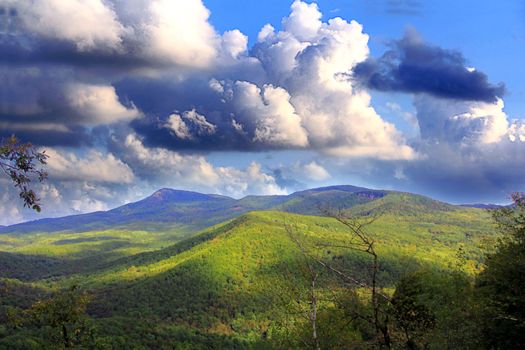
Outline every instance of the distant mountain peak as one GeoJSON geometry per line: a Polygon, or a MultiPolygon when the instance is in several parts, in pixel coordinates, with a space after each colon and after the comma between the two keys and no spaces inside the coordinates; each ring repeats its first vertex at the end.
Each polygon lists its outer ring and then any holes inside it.
{"type": "Polygon", "coordinates": [[[65,231],[73,231],[77,232],[125,227],[136,230],[167,230],[175,229],[194,231],[237,217],[251,211],[274,210],[309,215],[320,215],[319,209],[321,204],[336,208],[349,208],[367,205],[363,210],[371,210],[379,207],[398,212],[411,212],[441,210],[452,210],[454,206],[416,195],[402,192],[377,190],[345,185],[309,189],[282,196],[250,196],[240,199],[236,199],[216,194],[206,194],[190,191],[167,188],[159,189],[144,199],[106,211],[49,219],[44,219],[0,228],[0,233],[50,232],[65,231]]]}
{"type": "Polygon", "coordinates": [[[217,195],[205,194],[197,192],[192,191],[180,190],[167,188],[163,188],[158,190],[148,197],[146,200],[165,201],[170,201],[174,200],[179,201],[199,201],[211,199],[218,199],[222,198],[226,199],[230,197],[217,195]]]}

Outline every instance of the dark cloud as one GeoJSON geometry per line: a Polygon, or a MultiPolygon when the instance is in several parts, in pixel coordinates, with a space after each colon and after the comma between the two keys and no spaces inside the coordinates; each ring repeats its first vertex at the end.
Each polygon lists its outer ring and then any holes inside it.
{"type": "Polygon", "coordinates": [[[28,142],[38,146],[47,146],[51,147],[60,146],[78,147],[85,146],[91,146],[93,143],[93,138],[87,129],[79,126],[71,127],[67,130],[62,131],[52,130],[38,130],[22,129],[6,126],[8,127],[0,127],[0,139],[8,137],[15,134],[21,142],[28,142]]]}
{"type": "Polygon", "coordinates": [[[0,39],[0,64],[11,66],[23,66],[39,64],[47,65],[73,66],[78,68],[87,69],[99,68],[105,71],[110,70],[117,72],[136,68],[157,66],[162,67],[161,62],[153,62],[144,58],[132,55],[130,52],[120,52],[108,50],[104,50],[78,51],[74,43],[69,41],[38,38],[16,36],[0,39]]]}
{"type": "MultiPolygon", "coordinates": [[[[145,116],[132,122],[131,125],[135,132],[143,137],[144,144],[149,147],[160,147],[178,151],[257,151],[282,149],[284,145],[256,140],[256,130],[258,126],[250,110],[245,108],[241,103],[231,102],[239,94],[233,81],[213,81],[221,86],[222,91],[216,91],[210,85],[210,80],[202,76],[180,82],[168,78],[164,79],[134,78],[125,79],[115,85],[119,96],[132,101],[137,108],[144,112],[145,116]],[[184,138],[177,135],[169,126],[169,118],[173,115],[181,115],[189,111],[195,111],[214,127],[214,132],[204,134],[199,134],[197,129],[187,120],[183,120],[192,138],[184,138]]],[[[295,149],[294,145],[287,145],[286,149],[295,149]]],[[[259,94],[255,98],[262,98],[259,94]]]]}
{"type": "Polygon", "coordinates": [[[525,170],[515,164],[522,164],[525,160],[523,149],[523,145],[507,141],[501,143],[482,146],[478,145],[464,145],[461,149],[449,144],[424,143],[417,147],[427,154],[427,158],[418,162],[407,163],[404,171],[413,183],[411,190],[418,190],[442,198],[454,201],[479,202],[484,203],[500,201],[516,191],[523,191],[525,187],[525,170]]]}
{"type": "Polygon", "coordinates": [[[493,85],[489,83],[486,74],[476,70],[468,69],[466,60],[460,52],[445,49],[426,43],[413,31],[408,31],[403,39],[393,42],[391,49],[378,59],[370,59],[356,66],[353,73],[354,78],[361,82],[367,87],[381,91],[396,91],[414,93],[425,93],[439,97],[466,100],[494,102],[506,92],[503,84],[493,85]]]}

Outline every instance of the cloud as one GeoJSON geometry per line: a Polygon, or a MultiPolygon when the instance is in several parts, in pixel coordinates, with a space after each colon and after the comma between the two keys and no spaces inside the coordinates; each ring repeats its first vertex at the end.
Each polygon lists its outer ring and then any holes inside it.
{"type": "Polygon", "coordinates": [[[240,197],[250,194],[282,194],[286,191],[278,186],[272,175],[264,173],[261,169],[260,164],[253,162],[245,169],[240,169],[229,167],[214,166],[202,156],[196,155],[187,155],[160,148],[151,148],[145,147],[142,140],[135,134],[128,134],[124,136],[113,135],[113,149],[130,168],[141,181],[152,182],[161,187],[183,188],[240,197]]]}
{"type": "MultiPolygon", "coordinates": [[[[40,191],[49,203],[45,216],[106,208],[145,196],[162,186],[241,196],[248,194],[278,194],[318,183],[379,179],[378,183],[408,184],[408,189],[433,186],[448,193],[496,193],[523,185],[521,170],[516,165],[523,161],[524,122],[509,119],[503,107],[504,86],[491,84],[485,74],[470,67],[463,54],[426,43],[411,31],[394,43],[384,55],[376,59],[370,58],[369,38],[359,23],[336,17],[326,21],[316,4],[294,0],[290,12],[279,26],[263,25],[253,47],[248,47],[248,37],[235,28],[220,34],[209,21],[210,13],[201,0],[70,0],[10,1],[7,6],[17,15],[0,32],[0,61],[2,65],[0,92],[0,137],[15,133],[24,140],[52,148],[51,179],[40,191]],[[395,124],[375,110],[369,89],[411,93],[416,113],[405,112],[393,101],[387,107],[394,120],[405,118],[418,132],[408,139],[395,124]],[[308,153],[310,158],[282,165],[260,160],[242,168],[220,165],[222,155],[206,158],[210,152],[267,152],[288,150],[292,156],[308,153]]],[[[395,12],[409,12],[421,6],[419,1],[386,1],[395,12]]],[[[17,220],[31,217],[19,207],[16,211],[0,208],[17,220]]]]}
{"type": "Polygon", "coordinates": [[[202,72],[191,79],[164,78],[158,79],[130,79],[117,85],[117,90],[131,99],[148,117],[133,124],[135,131],[143,137],[146,145],[166,148],[208,151],[217,149],[242,151],[288,149],[309,149],[337,156],[366,157],[385,159],[414,159],[417,155],[394,125],[385,121],[371,106],[371,97],[364,91],[356,88],[344,76],[368,57],[368,36],[363,33],[361,25],[354,21],[350,22],[337,18],[324,22],[316,5],[295,1],[290,16],[283,19],[283,30],[278,32],[269,25],[264,26],[259,35],[259,42],[245,55],[245,41],[241,33],[229,33],[239,39],[239,44],[230,57],[227,70],[202,72]],[[181,123],[182,118],[173,115],[173,111],[193,111],[206,117],[206,121],[216,127],[214,133],[190,136],[187,123],[181,123]],[[172,125],[178,132],[168,130],[165,125],[172,125]],[[232,63],[231,58],[236,56],[238,60],[232,63]],[[143,91],[150,91],[145,99],[143,91]]]}
{"type": "Polygon", "coordinates": [[[142,24],[141,28],[144,32],[147,47],[145,51],[157,58],[166,59],[182,65],[202,67],[208,66],[217,55],[219,44],[219,38],[214,29],[208,21],[209,11],[203,4],[201,0],[187,0],[181,1],[158,0],[150,2],[146,8],[149,15],[149,20],[142,24]]]}
{"type": "Polygon", "coordinates": [[[421,137],[426,140],[450,143],[480,143],[485,144],[496,143],[509,136],[510,128],[508,117],[503,110],[504,105],[503,100],[499,99],[495,103],[460,101],[453,101],[436,98],[425,95],[421,95],[414,98],[414,105],[417,111],[417,117],[420,128],[421,137]]]}
{"type": "Polygon", "coordinates": [[[245,125],[251,125],[253,135],[252,142],[278,146],[305,147],[308,143],[307,131],[301,126],[301,118],[296,114],[294,106],[290,104],[290,96],[286,90],[272,85],[266,85],[261,89],[254,84],[242,81],[237,81],[233,88],[233,102],[235,113],[242,129],[246,131],[245,125]]]}
{"type": "Polygon", "coordinates": [[[499,198],[499,202],[513,192],[522,189],[525,185],[524,179],[525,173],[517,164],[525,162],[525,144],[518,138],[520,121],[511,122],[503,109],[504,105],[501,99],[493,103],[474,101],[455,101],[424,95],[414,97],[414,105],[420,128],[421,137],[413,146],[423,155],[418,162],[408,162],[403,165],[403,176],[414,188],[442,198],[455,200],[489,202],[499,198]]]}
{"type": "Polygon", "coordinates": [[[57,40],[65,40],[74,43],[79,51],[88,51],[94,48],[118,49],[126,30],[119,21],[115,12],[101,0],[71,0],[67,1],[55,0],[39,0],[37,1],[25,1],[15,2],[11,4],[16,10],[21,29],[45,38],[51,38],[57,40]]]}
{"type": "MultiPolygon", "coordinates": [[[[6,97],[6,110],[1,116],[7,129],[34,136],[34,125],[40,124],[39,133],[54,125],[65,134],[64,140],[72,141],[78,132],[89,133],[89,128],[95,125],[109,126],[114,123],[130,123],[147,146],[183,150],[213,151],[218,150],[243,150],[310,149],[333,155],[387,159],[411,159],[417,156],[394,125],[386,121],[372,108],[369,94],[356,88],[345,76],[368,57],[368,37],[358,23],[335,18],[323,23],[321,13],[315,3],[293,2],[289,16],[283,19],[281,32],[265,25],[259,36],[260,42],[247,51],[248,38],[237,29],[218,34],[208,20],[210,14],[201,1],[135,0],[125,6],[120,1],[66,2],[46,0],[33,9],[17,8],[23,21],[22,32],[14,36],[16,54],[7,61],[25,61],[7,72],[6,97]],[[72,20],[78,21],[78,27],[58,33],[56,29],[72,20]],[[65,15],[84,10],[65,19],[52,16],[53,12],[65,15]],[[104,26],[92,25],[99,15],[104,26]],[[28,18],[36,18],[30,25],[28,18]]],[[[11,56],[12,40],[1,50],[11,56]]],[[[84,144],[97,141],[94,134],[92,140],[85,140],[84,144]]]]}
{"type": "Polygon", "coordinates": [[[353,77],[369,88],[381,91],[399,91],[413,93],[424,93],[444,98],[490,102],[494,102],[503,96],[505,89],[504,84],[494,85],[490,84],[486,75],[482,72],[468,67],[465,59],[461,53],[428,44],[413,30],[408,30],[402,39],[392,43],[392,47],[378,59],[371,58],[357,65],[354,70],[353,77]]]}
{"type": "Polygon", "coordinates": [[[314,161],[313,161],[303,166],[306,174],[307,175],[305,176],[314,181],[321,181],[329,179],[331,177],[327,170],[316,162],[314,161]]]}
{"type": "Polygon", "coordinates": [[[54,180],[71,181],[83,181],[113,183],[131,183],[134,179],[133,173],[129,167],[112,154],[104,154],[95,150],[90,150],[85,157],[79,158],[75,153],[53,149],[47,149],[46,152],[49,157],[47,167],[49,174],[54,180]]]}
{"type": "Polygon", "coordinates": [[[165,127],[175,134],[175,136],[181,139],[192,139],[197,136],[213,135],[216,131],[216,126],[210,123],[206,120],[205,116],[199,114],[194,110],[183,112],[182,116],[178,114],[173,114],[169,116],[165,127]]]}
{"type": "Polygon", "coordinates": [[[292,11],[290,15],[283,19],[283,27],[285,32],[289,33],[302,42],[305,42],[311,40],[315,40],[322,25],[321,19],[322,15],[320,12],[316,3],[310,3],[310,4],[297,0],[290,6],[292,11]]]}
{"type": "Polygon", "coordinates": [[[84,122],[88,124],[110,124],[122,121],[130,121],[140,116],[140,113],[132,103],[129,107],[123,106],[118,99],[114,87],[110,86],[82,84],[77,83],[68,85],[65,89],[65,97],[69,105],[84,122]]]}

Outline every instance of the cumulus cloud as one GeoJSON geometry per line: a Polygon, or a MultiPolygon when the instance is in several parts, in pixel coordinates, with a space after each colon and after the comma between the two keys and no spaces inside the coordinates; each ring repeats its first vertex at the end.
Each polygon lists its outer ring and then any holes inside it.
{"type": "Polygon", "coordinates": [[[290,96],[287,91],[282,88],[266,85],[261,89],[254,84],[242,81],[237,81],[233,89],[233,102],[235,110],[235,115],[239,115],[240,126],[253,124],[253,141],[264,144],[280,146],[291,146],[304,147],[308,144],[307,133],[301,124],[301,118],[296,114],[295,109],[290,102],[290,96]]]}
{"type": "Polygon", "coordinates": [[[330,175],[327,170],[316,162],[312,161],[304,166],[304,170],[308,178],[315,181],[321,181],[326,180],[330,178],[330,175]]]}
{"type": "Polygon", "coordinates": [[[497,198],[501,201],[510,193],[525,187],[523,179],[525,174],[517,164],[525,162],[525,146],[516,135],[520,135],[520,121],[511,122],[503,109],[504,105],[501,99],[493,103],[470,101],[447,100],[426,95],[415,96],[414,103],[421,136],[414,146],[423,156],[419,161],[403,163],[403,179],[412,184],[414,188],[445,199],[453,199],[462,198],[462,202],[489,202],[497,198]]]}
{"type": "Polygon", "coordinates": [[[131,183],[134,179],[133,173],[129,167],[112,154],[104,154],[95,150],[90,150],[85,157],[80,158],[75,153],[53,149],[47,149],[46,152],[49,157],[47,168],[51,177],[57,180],[72,181],[84,181],[114,183],[131,183]]]}
{"type": "Polygon", "coordinates": [[[202,137],[200,136],[213,135],[216,131],[216,126],[210,123],[206,120],[205,116],[199,114],[194,110],[184,112],[180,115],[175,113],[169,116],[165,127],[175,134],[175,136],[181,139],[192,139],[197,136],[202,137]]]}
{"type": "Polygon", "coordinates": [[[161,187],[184,188],[239,197],[249,194],[281,194],[286,191],[278,186],[272,175],[264,173],[261,168],[260,164],[253,162],[245,169],[240,169],[229,167],[214,166],[207,161],[205,157],[197,155],[187,155],[160,148],[151,148],[145,147],[142,140],[136,134],[126,134],[123,141],[117,136],[113,136],[113,148],[140,179],[147,182],[153,182],[161,187]]]}
{"type": "Polygon", "coordinates": [[[97,47],[112,49],[118,49],[126,29],[119,21],[115,12],[103,0],[71,0],[67,1],[55,0],[43,0],[31,1],[8,2],[16,11],[16,15],[20,17],[18,21],[23,29],[46,38],[70,41],[81,51],[87,51],[97,47]]]}
{"type": "MultiPolygon", "coordinates": [[[[259,35],[259,42],[226,71],[205,72],[191,80],[134,80],[121,83],[119,90],[131,97],[141,111],[151,116],[134,125],[135,131],[145,138],[146,144],[173,149],[232,150],[310,149],[338,156],[367,157],[386,159],[412,159],[418,156],[394,125],[385,121],[371,106],[371,97],[367,92],[356,88],[346,77],[356,65],[369,57],[368,38],[359,23],[336,18],[323,23],[317,5],[297,1],[292,4],[290,16],[283,19],[283,30],[278,32],[270,25],[264,26],[259,35]],[[190,134],[188,126],[181,116],[173,115],[173,110],[194,110],[216,127],[216,132],[198,137],[190,134]],[[146,86],[155,88],[155,105],[148,99],[139,96],[146,86]],[[167,132],[166,125],[172,125],[171,133],[167,132]]],[[[236,38],[232,58],[245,50],[245,41],[240,33],[228,32],[223,37],[223,42],[230,35],[236,38]]]]}
{"type": "Polygon", "coordinates": [[[217,54],[219,42],[219,37],[208,21],[209,11],[203,4],[201,0],[187,0],[181,1],[158,0],[149,2],[148,11],[151,19],[142,25],[147,43],[147,52],[151,52],[155,59],[164,58],[183,65],[200,67],[207,66],[217,54]]]}
{"type": "Polygon", "coordinates": [[[18,73],[9,73],[15,91],[25,91],[25,95],[11,101],[19,101],[15,115],[30,114],[26,119],[9,120],[19,131],[25,123],[62,124],[71,133],[72,128],[132,121],[145,114],[145,118],[133,123],[136,132],[143,136],[147,145],[160,146],[172,149],[225,150],[295,149],[306,148],[341,156],[404,159],[415,158],[416,154],[393,124],[386,122],[371,106],[370,96],[364,91],[356,89],[345,76],[368,57],[368,37],[358,22],[335,18],[323,23],[317,4],[295,1],[291,6],[291,14],[283,19],[281,32],[268,25],[261,30],[258,42],[252,50],[247,50],[248,38],[237,29],[218,34],[208,20],[210,14],[201,0],[179,1],[157,0],[151,1],[133,0],[134,7],[117,2],[84,1],[78,0],[68,3],[46,0],[29,14],[29,10],[20,9],[22,19],[30,15],[43,20],[22,27],[30,41],[26,54],[44,55],[49,66],[38,66],[38,60],[25,62],[37,64],[30,73],[26,67],[15,69],[18,73]],[[64,15],[84,9],[83,14],[70,17],[78,21],[77,29],[58,34],[55,29],[72,19],[52,18],[53,11],[64,15]],[[76,48],[66,47],[53,58],[43,52],[63,47],[63,41],[74,43],[76,48]],[[106,27],[91,24],[98,15],[106,27]],[[101,66],[84,66],[82,62],[100,62],[101,66]],[[159,90],[153,91],[152,84],[159,90]]]}
{"type": "Polygon", "coordinates": [[[130,121],[140,116],[140,112],[133,105],[126,107],[121,104],[115,91],[115,88],[111,86],[94,85],[74,83],[66,86],[65,93],[67,102],[80,118],[87,124],[109,124],[121,121],[130,121]]]}
{"type": "MultiPolygon", "coordinates": [[[[0,62],[6,69],[0,70],[0,136],[15,134],[38,145],[51,146],[50,184],[40,191],[50,205],[45,215],[103,209],[144,196],[162,186],[241,196],[248,194],[278,194],[312,184],[348,178],[334,176],[333,163],[346,163],[344,174],[392,178],[401,183],[435,185],[444,181],[452,193],[470,173],[469,191],[497,191],[497,180],[516,186],[522,183],[520,170],[507,170],[522,160],[525,123],[509,119],[504,110],[502,85],[492,85],[485,74],[471,67],[461,53],[428,44],[411,31],[393,44],[381,58],[370,58],[367,35],[359,23],[339,18],[324,20],[317,4],[295,1],[280,26],[264,25],[251,49],[246,36],[236,28],[219,34],[209,21],[210,13],[201,0],[74,0],[10,1],[6,4],[13,14],[8,26],[0,30],[0,62]],[[257,161],[242,169],[209,162],[205,154],[217,151],[268,151],[301,150],[313,155],[309,160],[270,168],[257,161]],[[396,125],[379,114],[367,89],[413,93],[415,113],[407,113],[394,103],[387,106],[392,114],[405,119],[421,133],[408,140],[396,125]]],[[[400,10],[419,6],[415,1],[387,1],[388,6],[400,10]]],[[[14,218],[28,218],[22,209],[8,212],[14,218]]]]}
{"type": "Polygon", "coordinates": [[[468,67],[465,59],[460,52],[445,49],[427,43],[413,30],[409,30],[402,39],[392,43],[391,48],[378,59],[371,58],[357,65],[354,70],[353,76],[369,88],[385,91],[400,91],[414,93],[426,93],[439,97],[464,100],[471,100],[489,102],[494,102],[503,96],[505,89],[503,84],[495,85],[490,84],[486,75],[482,72],[468,67]]]}
{"type": "Polygon", "coordinates": [[[426,95],[421,95],[414,98],[414,105],[417,111],[417,117],[422,138],[428,140],[432,140],[450,143],[462,142],[475,143],[496,143],[509,136],[510,128],[508,117],[503,110],[504,106],[503,100],[499,99],[494,103],[459,101],[453,101],[436,98],[426,95]]]}

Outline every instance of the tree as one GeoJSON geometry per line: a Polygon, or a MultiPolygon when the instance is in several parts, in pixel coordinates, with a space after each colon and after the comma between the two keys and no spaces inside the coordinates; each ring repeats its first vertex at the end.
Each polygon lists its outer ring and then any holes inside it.
{"type": "Polygon", "coordinates": [[[486,256],[486,268],[478,277],[476,283],[477,290],[482,302],[482,316],[486,347],[496,349],[520,349],[525,348],[525,194],[516,193],[512,195],[513,206],[503,208],[493,211],[493,216],[499,229],[503,235],[496,244],[495,251],[486,256]]]}
{"type": "Polygon", "coordinates": [[[306,246],[293,231],[292,227],[285,224],[286,231],[294,243],[300,250],[305,259],[311,281],[310,310],[309,317],[312,327],[312,337],[315,344],[319,344],[316,330],[317,326],[318,298],[315,293],[318,274],[313,266],[311,260],[338,278],[348,288],[348,295],[354,295],[356,288],[361,290],[370,295],[369,305],[371,309],[371,314],[366,310],[343,306],[348,312],[348,319],[364,322],[373,327],[373,341],[381,348],[391,349],[392,345],[391,333],[389,324],[391,316],[387,310],[390,303],[390,297],[382,291],[379,281],[380,262],[373,237],[366,231],[366,227],[376,220],[378,216],[358,217],[348,217],[341,211],[336,212],[328,209],[322,211],[325,216],[332,217],[347,228],[349,235],[348,239],[342,243],[319,242],[312,247],[306,246]],[[343,267],[339,267],[323,259],[313,252],[317,249],[336,249],[346,251],[352,251],[366,257],[367,265],[366,271],[363,276],[356,277],[353,271],[346,271],[343,267]]]}
{"type": "Polygon", "coordinates": [[[43,182],[47,177],[47,173],[40,167],[46,164],[48,156],[45,153],[45,151],[39,152],[31,143],[20,143],[15,136],[14,136],[0,142],[0,169],[10,178],[14,185],[19,191],[19,195],[23,202],[24,206],[39,212],[41,211],[40,200],[34,191],[30,187],[33,178],[36,177],[39,182],[43,182]]]}
{"type": "Polygon", "coordinates": [[[419,349],[417,339],[435,327],[435,316],[424,303],[419,300],[424,293],[425,286],[421,278],[420,274],[412,274],[402,278],[397,285],[391,301],[397,325],[402,331],[405,337],[405,345],[407,349],[419,349]]]}
{"type": "Polygon", "coordinates": [[[93,340],[93,329],[89,318],[86,313],[86,309],[91,297],[78,290],[77,286],[72,286],[67,290],[59,292],[48,298],[40,300],[35,303],[28,309],[21,312],[12,311],[8,314],[9,322],[14,329],[36,332],[51,343],[54,344],[54,348],[65,348],[78,347],[79,345],[86,344],[93,340]]]}
{"type": "Polygon", "coordinates": [[[311,325],[311,331],[313,344],[313,348],[317,350],[321,349],[318,336],[317,324],[318,314],[318,305],[317,284],[319,277],[319,273],[314,266],[315,262],[309,255],[307,250],[301,241],[294,232],[294,229],[289,225],[285,224],[285,228],[290,238],[300,250],[303,257],[305,266],[307,267],[305,275],[309,277],[310,284],[309,295],[309,307],[304,313],[311,325]]]}

